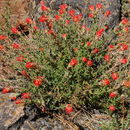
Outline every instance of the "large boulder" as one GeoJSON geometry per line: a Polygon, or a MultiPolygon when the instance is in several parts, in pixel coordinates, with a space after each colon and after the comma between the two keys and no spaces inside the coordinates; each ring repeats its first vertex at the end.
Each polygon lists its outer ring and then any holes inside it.
{"type": "MultiPolygon", "coordinates": [[[[120,1],[122,0],[88,0],[86,3],[86,0],[43,0],[47,3],[46,4],[51,6],[52,8],[53,6],[53,9],[57,10],[60,4],[66,3],[67,4],[71,7],[77,10],[77,12],[82,12],[83,14],[84,10],[88,11],[88,6],[91,5],[96,5],[98,3],[102,3],[104,6],[102,12],[106,12],[104,11],[109,10],[111,11],[111,17],[107,18],[106,20],[109,26],[113,27],[114,26],[119,23],[119,22],[121,18],[121,3],[120,1]]],[[[36,6],[35,10],[36,8],[35,15],[36,13],[38,17],[39,16],[38,14],[39,10],[39,6],[40,0],[32,0],[35,1],[36,5],[36,6]]],[[[101,14],[99,17],[101,22],[104,23],[105,20],[105,16],[104,18],[101,14]]],[[[83,15],[86,16],[86,13],[83,15]]]]}

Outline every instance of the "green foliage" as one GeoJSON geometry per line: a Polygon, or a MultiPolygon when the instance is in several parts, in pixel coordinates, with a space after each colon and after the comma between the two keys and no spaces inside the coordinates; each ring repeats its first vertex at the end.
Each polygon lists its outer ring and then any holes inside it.
{"type": "Polygon", "coordinates": [[[49,9],[49,11],[42,13],[42,19],[44,15],[48,19],[41,23],[45,26],[37,30],[33,30],[34,24],[29,24],[27,25],[31,33],[30,37],[19,35],[19,40],[21,43],[20,49],[14,48],[16,47],[11,48],[17,56],[15,57],[21,56],[25,57],[21,61],[17,60],[15,65],[15,69],[22,74],[25,80],[22,86],[19,91],[21,93],[30,93],[31,99],[26,99],[28,103],[33,103],[39,105],[40,108],[44,107],[49,110],[63,110],[66,104],[71,104],[76,107],[89,106],[99,108],[105,112],[112,114],[112,111],[122,112],[122,107],[128,107],[124,105],[127,101],[128,95],[130,94],[128,90],[129,85],[124,85],[123,81],[129,81],[128,72],[129,61],[128,56],[128,47],[126,43],[120,38],[119,34],[121,33],[123,38],[126,32],[122,29],[127,26],[121,23],[113,29],[107,30],[105,26],[101,24],[97,17],[98,15],[98,8],[94,13],[94,18],[89,18],[92,23],[87,25],[86,20],[83,16],[79,14],[72,16],[69,15],[65,9],[65,14],[60,14],[49,9]],[[117,95],[114,98],[109,96],[111,92],[116,92],[117,95]],[[116,73],[119,75],[115,78],[112,78],[112,73],[116,73]],[[116,110],[108,110],[111,105],[114,105],[115,109],[116,110]],[[125,58],[126,62],[125,63],[120,60],[125,58]],[[68,25],[66,22],[66,19],[70,21],[68,25]],[[87,58],[85,62],[83,59],[83,57],[87,58]],[[125,46],[127,47],[124,49],[120,49],[125,46]],[[30,61],[31,65],[27,66],[30,61]],[[24,70],[26,74],[21,72],[24,70]],[[57,14],[59,18],[55,17],[57,14]],[[90,46],[88,42],[92,43],[90,46]],[[118,44],[121,42],[123,44],[118,44]],[[111,57],[106,57],[106,55],[111,57]]]}

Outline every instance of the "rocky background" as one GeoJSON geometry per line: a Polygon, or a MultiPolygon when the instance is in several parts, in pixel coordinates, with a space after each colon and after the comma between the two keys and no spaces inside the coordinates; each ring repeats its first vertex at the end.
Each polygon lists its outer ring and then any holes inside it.
{"type": "MultiPolygon", "coordinates": [[[[111,118],[105,114],[101,114],[98,110],[87,112],[83,109],[72,116],[63,118],[62,115],[52,115],[50,114],[46,115],[42,113],[41,112],[37,107],[33,108],[29,106],[24,108],[24,104],[18,105],[14,103],[9,99],[15,95],[14,93],[2,94],[0,92],[0,130],[55,130],[100,130],[100,123],[103,122],[107,122],[111,120],[111,118]]],[[[0,25],[5,26],[6,19],[8,14],[10,15],[10,22],[12,26],[18,24],[19,20],[21,22],[25,20],[26,17],[30,17],[35,19],[39,16],[40,12],[39,5],[40,0],[0,0],[0,25]]],[[[107,9],[111,10],[112,14],[111,18],[107,21],[109,21],[109,26],[113,27],[114,26],[119,23],[122,17],[126,16],[129,20],[130,18],[130,1],[122,0],[90,0],[87,5],[86,5],[84,0],[46,0],[47,4],[55,9],[57,9],[60,4],[65,3],[66,3],[79,11],[84,12],[82,11],[87,10],[87,6],[91,4],[94,4],[100,2],[106,5],[104,10],[108,10],[107,9]]],[[[0,88],[10,85],[15,83],[17,88],[18,81],[19,80],[14,78],[16,73],[10,68],[6,65],[9,63],[2,62],[2,60],[0,57],[0,88]]],[[[102,22],[104,19],[101,15],[100,18],[102,22]]],[[[127,40],[129,43],[130,39],[129,36],[128,36],[127,40]]]]}

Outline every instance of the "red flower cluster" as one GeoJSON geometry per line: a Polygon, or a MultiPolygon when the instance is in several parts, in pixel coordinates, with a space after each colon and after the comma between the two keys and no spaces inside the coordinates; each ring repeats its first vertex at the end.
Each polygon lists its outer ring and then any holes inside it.
{"type": "Polygon", "coordinates": [[[104,58],[108,63],[110,60],[110,56],[109,55],[105,55],[104,58]]]}
{"type": "Polygon", "coordinates": [[[119,61],[123,64],[125,64],[129,61],[125,58],[124,58],[119,61]]]}
{"type": "Polygon", "coordinates": [[[87,46],[91,46],[91,42],[87,42],[86,44],[87,46]]]}
{"type": "Polygon", "coordinates": [[[16,34],[19,33],[18,29],[14,27],[11,28],[12,33],[16,34]]]}
{"type": "Polygon", "coordinates": [[[121,49],[120,47],[121,51],[129,50],[128,49],[128,45],[126,44],[121,44],[121,49]]]}
{"type": "Polygon", "coordinates": [[[60,9],[65,10],[69,7],[68,6],[67,4],[63,4],[59,6],[60,9]]]}
{"type": "Polygon", "coordinates": [[[24,103],[24,100],[22,99],[17,99],[15,102],[15,104],[20,104],[24,103]]]}
{"type": "Polygon", "coordinates": [[[109,106],[109,110],[111,111],[115,111],[116,109],[114,105],[110,105],[112,106],[109,106]]]}
{"type": "Polygon", "coordinates": [[[72,66],[73,67],[77,65],[78,63],[78,61],[77,60],[73,58],[73,60],[72,58],[69,64],[69,66],[72,66]]]}
{"type": "Polygon", "coordinates": [[[33,68],[35,67],[35,63],[31,62],[27,62],[26,65],[27,70],[28,69],[33,68]]]}
{"type": "Polygon", "coordinates": [[[69,114],[72,112],[73,112],[73,106],[72,108],[71,104],[67,104],[65,108],[66,113],[69,114]]]}
{"type": "Polygon", "coordinates": [[[100,9],[104,6],[100,3],[97,3],[96,6],[97,9],[100,9]]]}
{"type": "Polygon", "coordinates": [[[112,78],[113,80],[117,80],[119,77],[118,73],[112,73],[112,78]]]}
{"type": "Polygon", "coordinates": [[[32,23],[32,19],[30,18],[26,18],[26,22],[27,24],[31,24],[32,23]]]}
{"type": "Polygon", "coordinates": [[[95,54],[99,52],[99,50],[100,49],[96,48],[94,49],[93,49],[92,53],[95,54]]]}
{"type": "Polygon", "coordinates": [[[43,11],[48,11],[49,9],[47,6],[43,5],[41,7],[42,12],[43,11]]]}
{"type": "Polygon", "coordinates": [[[55,15],[54,18],[55,16],[55,20],[60,20],[62,17],[59,15],[55,15]]]}
{"type": "Polygon", "coordinates": [[[87,62],[89,60],[85,57],[83,57],[82,60],[82,62],[87,62]]]}
{"type": "Polygon", "coordinates": [[[93,18],[94,16],[94,14],[90,13],[88,15],[89,18],[93,18]]]}
{"type": "Polygon", "coordinates": [[[12,46],[14,49],[17,49],[21,48],[21,45],[17,43],[13,43],[12,46]]]}
{"type": "Polygon", "coordinates": [[[36,87],[39,87],[42,83],[43,79],[42,81],[42,78],[37,77],[33,82],[36,87]]]}
{"type": "Polygon", "coordinates": [[[110,9],[109,11],[108,9],[104,14],[104,16],[108,17],[111,13],[110,9]]]}
{"type": "Polygon", "coordinates": [[[73,17],[75,14],[76,13],[74,9],[70,10],[69,9],[68,14],[73,17]]]}
{"type": "Polygon", "coordinates": [[[87,62],[87,66],[91,66],[90,67],[93,65],[93,61],[92,60],[88,60],[87,62]]]}
{"type": "Polygon", "coordinates": [[[88,9],[89,7],[89,10],[94,11],[94,5],[89,5],[88,9]]]}
{"type": "Polygon", "coordinates": [[[96,34],[97,37],[101,37],[103,35],[104,29],[101,29],[97,31],[96,34]]]}
{"type": "Polygon", "coordinates": [[[102,81],[103,85],[106,85],[104,86],[109,85],[110,85],[110,80],[109,79],[105,79],[103,80],[102,81]]]}
{"type": "Polygon", "coordinates": [[[127,24],[128,23],[128,19],[124,18],[123,18],[121,22],[123,24],[127,24]]]}
{"type": "Polygon", "coordinates": [[[31,98],[31,94],[29,93],[22,93],[21,97],[24,99],[30,99],[31,98]]]}
{"type": "Polygon", "coordinates": [[[109,95],[110,98],[113,98],[117,97],[117,93],[115,92],[111,92],[109,95]]]}
{"type": "Polygon", "coordinates": [[[4,35],[0,35],[0,40],[4,40],[8,37],[4,35]]]}
{"type": "Polygon", "coordinates": [[[49,17],[42,15],[44,16],[40,16],[39,19],[39,21],[43,23],[46,22],[47,22],[48,18],[49,17]]]}
{"type": "Polygon", "coordinates": [[[3,88],[2,91],[3,94],[8,93],[12,91],[12,89],[8,88],[3,88]]]}
{"type": "Polygon", "coordinates": [[[81,20],[82,16],[82,14],[79,14],[72,17],[72,18],[74,22],[79,22],[81,20]]]}

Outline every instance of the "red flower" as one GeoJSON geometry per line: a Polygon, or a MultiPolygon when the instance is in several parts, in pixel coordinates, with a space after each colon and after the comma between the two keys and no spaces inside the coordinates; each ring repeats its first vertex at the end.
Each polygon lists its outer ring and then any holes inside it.
{"type": "Polygon", "coordinates": [[[109,85],[110,84],[110,80],[108,79],[104,79],[103,81],[102,79],[103,85],[109,85]]]}
{"type": "Polygon", "coordinates": [[[47,21],[48,20],[47,16],[46,16],[42,15],[44,16],[39,17],[39,21],[43,23],[47,21]]]}
{"type": "Polygon", "coordinates": [[[108,45],[109,49],[113,49],[114,47],[114,45],[109,45],[109,47],[108,45]]]}
{"type": "Polygon", "coordinates": [[[15,102],[15,104],[19,104],[24,103],[24,100],[22,99],[17,99],[15,102]]]}
{"type": "Polygon", "coordinates": [[[94,5],[89,5],[88,9],[89,7],[89,10],[93,11],[94,9],[94,5]]]}
{"type": "Polygon", "coordinates": [[[54,32],[51,28],[49,31],[48,29],[48,34],[54,34],[54,32]]]}
{"type": "Polygon", "coordinates": [[[110,56],[109,55],[105,55],[104,58],[108,63],[110,60],[110,56]]]}
{"type": "Polygon", "coordinates": [[[96,48],[91,52],[94,54],[98,53],[100,51],[98,50],[100,49],[96,48]]]}
{"type": "Polygon", "coordinates": [[[73,108],[72,108],[71,104],[67,104],[65,108],[66,113],[69,114],[72,112],[73,112],[73,108]]]}
{"type": "Polygon", "coordinates": [[[67,34],[62,34],[62,38],[66,38],[67,36],[67,34]]]}
{"type": "Polygon", "coordinates": [[[27,72],[24,70],[23,69],[21,73],[23,76],[27,76],[27,72]]]}
{"type": "Polygon", "coordinates": [[[121,22],[123,24],[127,24],[128,23],[128,19],[124,18],[123,18],[121,22]]]}
{"type": "Polygon", "coordinates": [[[123,29],[125,32],[129,32],[129,28],[128,27],[124,27],[124,29],[123,29]]]}
{"type": "Polygon", "coordinates": [[[32,23],[32,19],[30,18],[26,18],[26,22],[27,24],[31,24],[32,23]]]}
{"type": "Polygon", "coordinates": [[[4,35],[0,35],[0,40],[5,40],[7,37],[4,35]]]}
{"type": "Polygon", "coordinates": [[[81,20],[82,16],[82,14],[78,14],[78,15],[73,16],[73,18],[72,18],[74,22],[79,22],[81,20]]]}
{"type": "Polygon", "coordinates": [[[12,33],[17,34],[19,32],[18,29],[13,27],[14,28],[11,28],[12,33]]]}
{"type": "Polygon", "coordinates": [[[74,16],[75,14],[75,10],[73,9],[71,10],[69,10],[68,13],[70,16],[74,16]]]}
{"type": "Polygon", "coordinates": [[[89,18],[93,18],[94,16],[95,15],[91,13],[89,14],[88,15],[89,18]]]}
{"type": "Polygon", "coordinates": [[[30,93],[22,93],[22,98],[26,99],[30,99],[31,97],[30,93]]]}
{"type": "Polygon", "coordinates": [[[22,56],[16,57],[16,59],[17,61],[22,62],[24,60],[24,56],[20,55],[22,56]]]}
{"type": "Polygon", "coordinates": [[[21,45],[17,43],[13,43],[12,46],[14,49],[17,49],[21,48],[21,45]]]}
{"type": "Polygon", "coordinates": [[[87,62],[89,60],[85,57],[83,57],[82,60],[82,62],[87,62]]]}
{"type": "Polygon", "coordinates": [[[11,97],[11,100],[14,101],[18,98],[16,97],[11,97]]]}
{"type": "Polygon", "coordinates": [[[108,17],[111,13],[111,11],[109,10],[107,10],[104,15],[104,16],[108,17]]]}
{"type": "Polygon", "coordinates": [[[122,44],[121,47],[121,51],[128,50],[128,45],[124,44],[122,44]]]}
{"type": "Polygon", "coordinates": [[[117,93],[115,92],[111,92],[109,95],[110,98],[115,98],[117,95],[117,93]]]}
{"type": "Polygon", "coordinates": [[[8,88],[3,88],[2,91],[3,94],[11,92],[10,91],[10,89],[8,88]]]}
{"type": "Polygon", "coordinates": [[[42,11],[48,11],[48,7],[47,7],[44,5],[42,5],[41,8],[42,11]]]}
{"type": "Polygon", "coordinates": [[[36,30],[40,29],[36,26],[32,27],[36,30]]]}
{"type": "Polygon", "coordinates": [[[97,37],[101,37],[103,35],[104,29],[101,29],[97,31],[96,34],[97,37]]]}
{"type": "Polygon", "coordinates": [[[61,14],[64,14],[66,12],[64,10],[60,9],[57,11],[61,14]]]}
{"type": "Polygon", "coordinates": [[[87,42],[86,44],[87,46],[91,46],[91,42],[87,42]]]}
{"type": "Polygon", "coordinates": [[[112,105],[110,106],[109,107],[110,112],[111,111],[115,111],[115,107],[116,106],[112,105]]]}
{"type": "Polygon", "coordinates": [[[4,50],[4,46],[2,45],[0,45],[0,51],[4,50]]]}
{"type": "Polygon", "coordinates": [[[42,79],[40,78],[38,78],[33,81],[33,82],[35,86],[39,87],[42,83],[42,79]]]}
{"type": "Polygon", "coordinates": [[[65,23],[66,24],[68,25],[70,22],[69,20],[66,20],[65,23]]]}
{"type": "Polygon", "coordinates": [[[113,80],[117,80],[119,77],[118,73],[112,73],[112,75],[111,75],[113,80]]]}
{"type": "Polygon", "coordinates": [[[56,20],[60,20],[62,17],[58,15],[56,15],[54,16],[56,20]]]}
{"type": "Polygon", "coordinates": [[[124,58],[119,61],[123,64],[125,64],[129,61],[125,58],[124,58]]]}
{"type": "Polygon", "coordinates": [[[65,10],[68,8],[67,4],[63,4],[59,6],[60,9],[65,10]]]}
{"type": "Polygon", "coordinates": [[[26,66],[27,69],[34,68],[35,64],[32,62],[28,62],[27,61],[26,66]]]}
{"type": "Polygon", "coordinates": [[[78,61],[77,60],[73,58],[73,60],[72,58],[69,64],[70,66],[74,66],[78,64],[78,61]]]}
{"type": "Polygon", "coordinates": [[[87,63],[87,65],[91,67],[93,65],[93,61],[92,60],[88,60],[87,63]]]}
{"type": "Polygon", "coordinates": [[[97,9],[101,9],[102,8],[102,4],[101,3],[97,3],[96,6],[97,9]]]}

